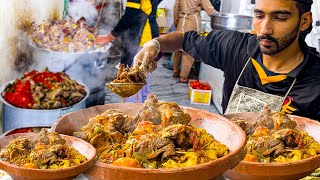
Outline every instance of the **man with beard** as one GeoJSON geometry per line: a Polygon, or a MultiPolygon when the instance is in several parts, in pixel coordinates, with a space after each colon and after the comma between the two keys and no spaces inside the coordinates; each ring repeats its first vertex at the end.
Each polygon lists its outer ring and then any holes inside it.
{"type": "Polygon", "coordinates": [[[160,51],[175,51],[181,49],[190,55],[195,59],[222,70],[225,74],[225,78],[222,107],[225,113],[244,112],[253,112],[262,111],[263,107],[268,104],[272,110],[298,115],[320,120],[320,59],[319,54],[314,48],[308,47],[304,40],[306,34],[309,33],[312,26],[312,14],[310,11],[313,0],[257,0],[254,12],[254,19],[253,24],[256,34],[243,33],[229,30],[214,30],[208,34],[191,31],[186,33],[176,32],[154,39],[145,44],[144,48],[135,56],[136,62],[143,61],[141,68],[151,72],[156,68],[156,63],[154,60],[160,51]]]}

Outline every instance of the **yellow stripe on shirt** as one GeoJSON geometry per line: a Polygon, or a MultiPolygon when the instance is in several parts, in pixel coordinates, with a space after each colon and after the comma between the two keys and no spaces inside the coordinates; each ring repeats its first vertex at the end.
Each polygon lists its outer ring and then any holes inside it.
{"type": "Polygon", "coordinates": [[[256,60],[252,58],[252,62],[256,70],[257,71],[261,81],[262,85],[264,85],[268,83],[280,82],[281,81],[285,80],[287,77],[287,75],[283,75],[267,76],[267,75],[264,70],[256,60]]]}
{"type": "Polygon", "coordinates": [[[127,2],[126,5],[126,7],[137,9],[140,9],[141,7],[142,6],[138,3],[132,2],[127,2]]]}
{"type": "Polygon", "coordinates": [[[149,22],[149,19],[147,19],[147,20],[144,27],[141,37],[139,46],[142,47],[144,44],[152,39],[152,33],[151,26],[149,22]]]}
{"type": "Polygon", "coordinates": [[[152,11],[152,5],[151,0],[142,0],[140,1],[141,5],[141,9],[146,15],[150,15],[152,11]]]}

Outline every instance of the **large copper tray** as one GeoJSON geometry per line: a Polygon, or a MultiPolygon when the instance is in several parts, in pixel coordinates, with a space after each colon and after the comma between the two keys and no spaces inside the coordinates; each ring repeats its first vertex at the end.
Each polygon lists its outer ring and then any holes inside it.
{"type": "MultiPolygon", "coordinates": [[[[123,179],[138,180],[146,179],[151,180],[195,180],[193,179],[201,180],[205,180],[213,178],[236,166],[244,157],[245,153],[244,149],[246,141],[246,136],[240,127],[220,115],[197,109],[183,107],[192,117],[192,124],[206,129],[211,134],[220,142],[228,146],[231,151],[227,156],[210,162],[186,168],[164,169],[152,169],[132,168],[120,167],[102,163],[97,161],[96,165],[84,174],[91,179],[98,179],[119,180],[123,179]]],[[[119,109],[131,116],[136,115],[143,104],[137,103],[123,103],[121,104],[111,104],[93,107],[68,114],[62,117],[53,125],[52,130],[63,134],[71,135],[75,131],[79,131],[81,127],[88,123],[88,119],[102,113],[108,109],[119,109]]]]}
{"type": "MultiPolygon", "coordinates": [[[[96,149],[90,144],[85,141],[72,136],[60,135],[66,140],[66,144],[76,149],[76,150],[87,158],[87,161],[79,165],[72,167],[61,169],[36,169],[20,167],[1,160],[0,161],[0,169],[7,172],[10,176],[16,180],[69,180],[85,171],[94,165],[96,160],[96,149]]],[[[0,139],[0,148],[4,148],[11,141],[21,136],[26,137],[30,139],[35,139],[38,135],[38,133],[21,133],[2,137],[0,139]]]]}
{"type": "MultiPolygon", "coordinates": [[[[233,169],[226,172],[224,176],[234,180],[292,180],[299,179],[311,174],[315,170],[320,167],[320,154],[311,158],[289,163],[265,163],[249,162],[241,161],[241,163],[233,169]]],[[[297,116],[289,116],[297,122],[297,129],[307,132],[311,136],[318,142],[320,142],[320,122],[306,118],[297,116]]],[[[241,117],[253,123],[259,117],[260,113],[235,113],[226,115],[226,117],[230,118],[237,117],[241,117]]]]}

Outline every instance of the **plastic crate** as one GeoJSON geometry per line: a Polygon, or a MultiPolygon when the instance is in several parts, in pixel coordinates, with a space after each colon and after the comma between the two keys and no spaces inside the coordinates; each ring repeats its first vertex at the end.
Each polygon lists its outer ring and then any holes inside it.
{"type": "MultiPolygon", "coordinates": [[[[190,103],[192,104],[196,104],[209,105],[211,104],[211,96],[212,92],[210,88],[210,90],[194,89],[191,87],[190,83],[197,81],[198,80],[189,80],[188,85],[188,95],[190,99],[190,103]]],[[[205,85],[209,85],[206,81],[202,81],[200,80],[199,82],[205,85]]]]}

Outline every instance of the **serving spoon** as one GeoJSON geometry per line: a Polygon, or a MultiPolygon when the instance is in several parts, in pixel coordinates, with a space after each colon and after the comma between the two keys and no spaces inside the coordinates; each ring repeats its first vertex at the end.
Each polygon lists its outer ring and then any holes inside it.
{"type": "MultiPolygon", "coordinates": [[[[146,86],[146,82],[142,83],[116,83],[111,82],[106,84],[106,86],[113,92],[121,97],[122,97],[122,102],[124,102],[124,98],[129,97],[135,94],[137,94],[137,98],[136,98],[138,101],[138,95],[137,93],[142,89],[145,84],[146,86]]],[[[142,70],[146,76],[148,72],[142,70]]],[[[148,57],[146,56],[145,55],[142,62],[148,57]]],[[[141,70],[140,66],[139,69],[141,70]]]]}

